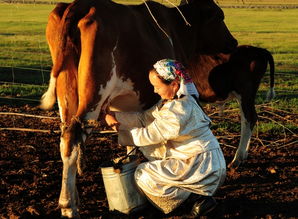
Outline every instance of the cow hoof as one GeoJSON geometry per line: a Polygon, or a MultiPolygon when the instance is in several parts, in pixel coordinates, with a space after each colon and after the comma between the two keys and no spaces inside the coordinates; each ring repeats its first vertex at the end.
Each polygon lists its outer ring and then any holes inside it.
{"type": "Polygon", "coordinates": [[[61,217],[64,218],[80,219],[80,215],[79,214],[76,210],[72,210],[71,208],[61,208],[61,217]]]}
{"type": "Polygon", "coordinates": [[[230,163],[229,162],[228,168],[231,169],[236,169],[240,166],[241,162],[242,161],[234,160],[230,163]]]}
{"type": "Polygon", "coordinates": [[[241,155],[237,154],[237,156],[235,156],[231,163],[228,166],[228,168],[232,169],[231,168],[237,169],[240,165],[246,161],[248,156],[248,152],[243,153],[245,154],[242,153],[241,155]]]}

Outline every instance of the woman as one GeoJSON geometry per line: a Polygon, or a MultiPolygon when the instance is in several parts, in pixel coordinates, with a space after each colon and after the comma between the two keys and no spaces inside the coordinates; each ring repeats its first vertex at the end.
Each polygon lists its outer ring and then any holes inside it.
{"type": "Polygon", "coordinates": [[[160,95],[161,99],[157,104],[150,109],[142,113],[135,112],[107,114],[106,119],[107,124],[114,128],[118,127],[119,135],[118,140],[120,145],[137,145],[144,155],[149,161],[139,165],[135,173],[135,179],[139,187],[153,204],[165,213],[169,213],[183,203],[187,198],[193,204],[190,215],[195,216],[204,215],[215,207],[216,203],[212,196],[224,180],[226,172],[226,166],[224,158],[218,142],[212,133],[209,127],[211,121],[198,104],[197,101],[199,95],[191,79],[187,74],[182,64],[174,60],[166,59],[157,62],[149,73],[149,78],[150,82],[154,87],[154,92],[160,95]]]}

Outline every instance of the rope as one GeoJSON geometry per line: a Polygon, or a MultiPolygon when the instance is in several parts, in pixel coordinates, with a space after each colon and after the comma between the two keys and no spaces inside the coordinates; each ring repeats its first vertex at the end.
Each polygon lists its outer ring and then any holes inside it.
{"type": "MultiPolygon", "coordinates": [[[[152,13],[146,1],[147,0],[142,0],[144,3],[148,11],[155,22],[156,24],[162,32],[166,35],[170,42],[173,47],[173,43],[171,38],[164,29],[160,26],[158,22],[152,13]]],[[[169,0],[166,0],[169,4],[173,6],[177,9],[184,21],[187,26],[191,26],[191,25],[187,20],[179,8],[173,3],[169,0]]],[[[187,2],[188,4],[188,1],[187,2]]]]}
{"type": "MultiPolygon", "coordinates": [[[[185,22],[185,23],[187,26],[191,26],[191,25],[187,20],[179,8],[173,3],[169,0],[166,0],[167,2],[176,8],[182,17],[185,22]]],[[[188,5],[188,1],[186,1],[187,3],[188,5]]]]}
{"type": "Polygon", "coordinates": [[[166,35],[170,42],[173,47],[173,43],[172,40],[165,30],[161,27],[152,13],[146,1],[145,0],[141,0],[143,1],[145,5],[148,10],[148,11],[155,22],[156,24],[162,32],[166,35]]]}
{"type": "Polygon", "coordinates": [[[0,112],[0,115],[8,115],[17,116],[32,117],[36,118],[49,119],[59,119],[59,117],[55,117],[43,116],[37,115],[27,114],[21,113],[5,112],[0,112]]]}

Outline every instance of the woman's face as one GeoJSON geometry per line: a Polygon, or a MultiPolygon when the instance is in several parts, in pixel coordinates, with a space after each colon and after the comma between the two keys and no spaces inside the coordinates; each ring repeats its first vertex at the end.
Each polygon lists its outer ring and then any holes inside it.
{"type": "Polygon", "coordinates": [[[177,80],[172,81],[170,84],[166,84],[158,77],[158,73],[156,71],[152,70],[151,72],[150,70],[149,77],[150,83],[152,84],[154,88],[154,92],[158,94],[162,99],[169,100],[173,99],[177,92],[179,88],[179,84],[177,80]]]}

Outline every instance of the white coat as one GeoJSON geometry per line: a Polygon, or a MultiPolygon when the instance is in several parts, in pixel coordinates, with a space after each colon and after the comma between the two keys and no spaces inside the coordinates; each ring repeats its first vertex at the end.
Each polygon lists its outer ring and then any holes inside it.
{"type": "Polygon", "coordinates": [[[209,128],[211,122],[208,116],[205,114],[192,96],[184,96],[184,97],[168,101],[163,104],[162,100],[150,109],[142,113],[140,112],[116,113],[116,119],[120,122],[118,142],[123,146],[132,145],[138,146],[149,162],[141,163],[136,170],[135,177],[137,184],[146,195],[150,201],[165,213],[169,213],[187,199],[190,193],[194,193],[207,196],[212,196],[224,180],[226,172],[226,166],[223,154],[217,140],[209,128]]]}

